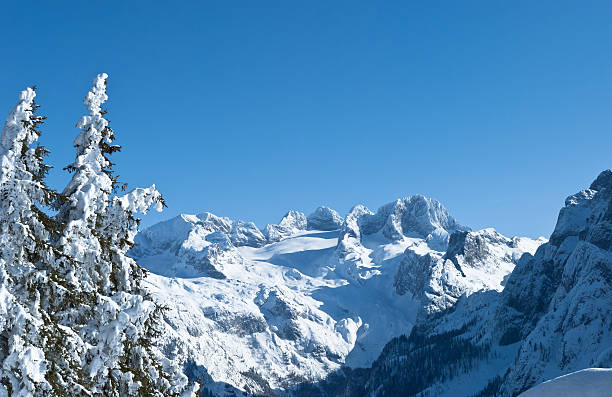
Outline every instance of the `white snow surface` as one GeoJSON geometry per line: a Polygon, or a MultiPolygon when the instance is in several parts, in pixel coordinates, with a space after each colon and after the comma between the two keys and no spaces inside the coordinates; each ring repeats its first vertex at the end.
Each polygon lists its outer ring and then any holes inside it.
{"type": "MultiPolygon", "coordinates": [[[[262,236],[251,226],[247,238],[235,239],[237,225],[244,231],[245,222],[234,221],[207,213],[199,215],[182,215],[144,230],[136,237],[137,247],[131,252],[139,264],[153,272],[147,279],[147,287],[154,297],[169,309],[165,315],[166,330],[161,347],[166,356],[184,367],[185,373],[193,379],[209,374],[209,382],[225,382],[241,390],[262,392],[261,382],[253,380],[252,368],[278,393],[298,382],[318,380],[344,365],[355,367],[368,367],[378,356],[386,343],[394,337],[409,333],[420,310],[431,305],[432,298],[425,293],[428,285],[439,285],[441,289],[431,292],[444,302],[454,301],[461,295],[483,289],[502,289],[503,280],[523,252],[532,252],[545,240],[509,239],[490,229],[478,232],[468,232],[454,220],[438,202],[418,196],[384,206],[375,214],[359,205],[346,217],[340,230],[307,230],[305,215],[296,211],[289,212],[278,225],[268,225],[262,236]],[[464,262],[466,254],[458,256],[465,276],[458,275],[456,268],[449,259],[443,259],[449,236],[456,231],[464,231],[470,236],[489,236],[479,240],[486,248],[477,260],[464,262]],[[418,266],[408,267],[409,257],[435,257],[435,263],[442,263],[442,269],[425,270],[418,266]],[[400,288],[397,279],[417,278],[423,282],[400,288]]],[[[330,214],[331,222],[319,222],[326,227],[336,222],[333,210],[325,209],[315,213],[330,214]]]]}
{"type": "Polygon", "coordinates": [[[519,395],[519,397],[574,397],[578,396],[583,397],[609,397],[612,393],[612,368],[589,368],[558,377],[540,384],[519,395]]]}

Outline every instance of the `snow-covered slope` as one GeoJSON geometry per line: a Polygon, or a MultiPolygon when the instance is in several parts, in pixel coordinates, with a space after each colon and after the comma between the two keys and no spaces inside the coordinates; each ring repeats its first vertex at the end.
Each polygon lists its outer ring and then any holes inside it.
{"type": "Polygon", "coordinates": [[[443,309],[463,295],[484,289],[502,290],[504,279],[524,252],[532,252],[544,241],[521,238],[508,239],[491,229],[474,232],[456,222],[438,201],[415,195],[383,206],[375,213],[357,205],[344,220],[333,210],[323,206],[307,217],[298,211],[290,211],[278,225],[268,225],[261,232],[251,223],[230,220],[207,213],[199,215],[182,215],[144,230],[136,237],[137,247],[130,252],[140,264],[155,273],[148,278],[148,287],[153,296],[167,307],[163,348],[167,356],[184,366],[186,374],[193,379],[200,378],[212,388],[212,382],[225,382],[242,390],[261,392],[268,390],[282,391],[299,382],[320,379],[345,365],[356,367],[369,367],[392,337],[409,333],[419,312],[443,309]]]}
{"type": "Polygon", "coordinates": [[[558,377],[538,385],[519,395],[519,397],[574,397],[578,396],[583,397],[609,397],[612,393],[612,368],[589,368],[558,377]]]}

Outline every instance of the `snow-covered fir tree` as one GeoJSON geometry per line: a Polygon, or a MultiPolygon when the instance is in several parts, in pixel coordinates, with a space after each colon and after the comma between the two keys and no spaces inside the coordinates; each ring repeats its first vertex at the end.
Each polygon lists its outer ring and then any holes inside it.
{"type": "Polygon", "coordinates": [[[44,377],[46,370],[45,349],[46,341],[41,331],[47,327],[41,312],[41,296],[34,286],[47,278],[40,269],[55,259],[50,241],[52,232],[57,229],[55,224],[38,206],[51,204],[58,195],[44,185],[44,177],[50,167],[44,164],[43,157],[46,153],[44,147],[33,147],[40,134],[38,128],[44,118],[33,114],[37,107],[34,100],[36,91],[29,88],[21,92],[19,101],[8,116],[0,138],[0,283],[0,359],[2,365],[0,369],[0,395],[28,396],[47,389],[48,384],[44,377]]]}
{"type": "Polygon", "coordinates": [[[122,196],[116,195],[118,185],[109,156],[121,148],[113,144],[114,136],[101,108],[106,99],[106,74],[94,78],[94,84],[84,101],[90,112],[77,123],[80,132],[74,142],[77,152],[75,161],[66,168],[74,174],[61,195],[45,186],[44,177],[49,168],[43,161],[46,149],[33,146],[40,134],[38,127],[43,119],[35,115],[34,90],[28,89],[21,93],[20,100],[7,119],[1,138],[0,201],[0,356],[0,396],[69,396],[76,395],[113,396],[165,396],[191,394],[194,386],[188,386],[186,378],[153,348],[152,341],[157,335],[157,323],[163,309],[155,304],[139,285],[144,273],[126,253],[131,246],[138,227],[137,212],[144,213],[152,206],[160,210],[164,200],[154,186],[144,189],[136,189],[122,196]],[[58,210],[57,216],[49,217],[43,206],[58,210]]]}

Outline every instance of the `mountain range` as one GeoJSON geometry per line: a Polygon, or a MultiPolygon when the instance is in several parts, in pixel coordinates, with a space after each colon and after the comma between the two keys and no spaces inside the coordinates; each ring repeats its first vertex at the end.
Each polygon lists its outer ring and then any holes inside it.
{"type": "Polygon", "coordinates": [[[543,381],[589,367],[612,367],[612,292],[612,173],[604,170],[589,188],[567,198],[550,240],[504,236],[492,229],[474,231],[455,220],[439,201],[419,195],[395,200],[373,212],[358,204],[344,217],[324,206],[307,216],[299,211],[289,211],[278,224],[259,229],[251,222],[235,221],[208,213],[193,215],[184,214],[141,231],[130,254],[152,273],[147,279],[147,290],[167,308],[160,348],[210,395],[433,396],[514,396],[543,381]]]}

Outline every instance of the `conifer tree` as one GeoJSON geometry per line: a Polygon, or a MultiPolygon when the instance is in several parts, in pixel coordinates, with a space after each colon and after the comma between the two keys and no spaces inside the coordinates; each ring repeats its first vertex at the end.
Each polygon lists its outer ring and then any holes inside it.
{"type": "Polygon", "coordinates": [[[51,235],[58,229],[56,223],[40,207],[50,207],[59,197],[56,192],[46,186],[44,179],[50,167],[43,160],[48,151],[42,146],[33,147],[40,135],[39,127],[45,118],[34,114],[37,109],[34,89],[29,88],[21,92],[19,101],[8,116],[0,138],[0,263],[1,335],[4,345],[0,356],[2,363],[0,378],[5,391],[16,396],[27,396],[50,389],[44,377],[48,361],[45,357],[46,339],[44,333],[46,316],[42,313],[41,306],[44,300],[36,286],[46,282],[45,266],[54,261],[54,252],[51,235]]]}
{"type": "Polygon", "coordinates": [[[172,395],[185,388],[186,378],[176,370],[161,364],[162,357],[152,348],[152,338],[156,337],[156,326],[161,310],[147,295],[140,285],[144,272],[126,253],[132,247],[138,224],[136,213],[145,213],[152,206],[161,211],[163,199],[154,186],[144,189],[136,189],[122,196],[115,195],[121,186],[115,176],[110,156],[121,149],[114,142],[114,131],[109,127],[102,106],[106,99],[106,74],[100,74],[94,80],[93,88],[87,95],[84,102],[90,112],[76,124],[81,130],[74,142],[77,152],[76,160],[66,168],[74,174],[64,191],[65,203],[59,208],[58,221],[66,225],[57,244],[66,257],[79,263],[73,270],[83,292],[96,296],[86,317],[90,319],[79,333],[91,347],[85,355],[86,371],[94,383],[93,390],[109,396],[148,395],[172,395]]]}
{"type": "Polygon", "coordinates": [[[2,259],[9,264],[15,265],[28,263],[35,264],[50,252],[50,246],[48,231],[53,229],[54,221],[39,209],[39,205],[50,206],[57,198],[57,193],[45,185],[44,178],[51,167],[44,163],[43,158],[48,152],[43,146],[32,147],[40,135],[39,126],[45,118],[33,115],[38,107],[34,101],[35,91],[29,87],[20,94],[20,100],[10,113],[1,134],[0,151],[1,160],[0,175],[0,210],[2,214],[0,221],[1,226],[0,245],[2,249],[2,259]]]}

